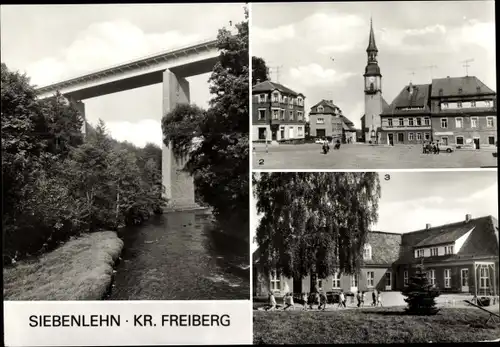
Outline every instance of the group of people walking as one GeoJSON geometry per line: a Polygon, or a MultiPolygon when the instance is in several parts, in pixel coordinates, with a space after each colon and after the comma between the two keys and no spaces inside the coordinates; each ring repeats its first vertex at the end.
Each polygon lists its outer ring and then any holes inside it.
{"type": "MultiPolygon", "coordinates": [[[[301,293],[300,296],[301,305],[303,310],[314,309],[314,306],[317,305],[317,310],[325,311],[328,301],[327,294],[322,291],[314,291],[309,294],[307,293],[301,293]]],[[[293,293],[286,293],[283,297],[283,310],[287,310],[291,308],[295,307],[293,293]]],[[[381,293],[375,289],[372,293],[372,301],[370,305],[375,307],[382,306],[382,300],[381,293]]],[[[357,300],[357,307],[364,307],[367,291],[358,291],[355,296],[357,300]]],[[[277,306],[276,299],[273,292],[269,292],[269,305],[264,309],[267,311],[272,310],[276,310],[277,306]]],[[[337,307],[346,308],[346,295],[342,289],[338,295],[337,307]]]]}
{"type": "Polygon", "coordinates": [[[435,142],[423,142],[423,154],[438,154],[440,153],[439,142],[437,141],[435,142]]]}

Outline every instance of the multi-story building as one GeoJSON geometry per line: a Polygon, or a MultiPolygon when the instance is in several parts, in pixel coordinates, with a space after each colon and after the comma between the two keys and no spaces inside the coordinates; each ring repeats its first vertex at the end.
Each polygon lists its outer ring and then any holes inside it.
{"type": "Polygon", "coordinates": [[[279,297],[288,292],[298,293],[309,292],[314,287],[329,293],[343,290],[347,293],[377,289],[381,291],[399,291],[403,289],[414,272],[416,264],[423,263],[431,283],[437,286],[443,292],[458,292],[482,295],[498,295],[499,278],[498,274],[499,256],[498,222],[492,215],[473,219],[468,213],[463,221],[434,227],[428,223],[424,229],[402,234],[373,231],[368,234],[363,253],[363,261],[359,271],[355,274],[344,274],[338,273],[320,280],[314,273],[302,279],[285,278],[273,271],[269,274],[263,272],[259,262],[259,248],[253,254],[253,286],[254,296],[263,296],[272,291],[279,297]]]}
{"type": "Polygon", "coordinates": [[[356,130],[353,123],[343,115],[339,107],[334,104],[332,100],[322,100],[311,108],[309,115],[310,129],[310,136],[321,138],[330,137],[334,140],[339,140],[343,142],[348,142],[352,143],[356,142],[356,130]]]}
{"type": "Polygon", "coordinates": [[[476,77],[472,76],[461,77],[433,79],[430,101],[430,106],[432,114],[433,139],[441,143],[458,146],[472,147],[478,149],[482,147],[495,147],[497,140],[496,93],[476,77]]]}
{"type": "Polygon", "coordinates": [[[264,81],[256,84],[253,88],[252,93],[252,141],[278,141],[299,139],[303,139],[305,135],[304,95],[296,92],[278,83],[268,81],[264,81]]]}
{"type": "Polygon", "coordinates": [[[381,115],[381,132],[380,143],[392,145],[397,144],[415,144],[430,141],[432,137],[431,118],[431,113],[429,101],[430,97],[430,85],[414,85],[410,83],[409,85],[404,87],[400,93],[381,115]]]}

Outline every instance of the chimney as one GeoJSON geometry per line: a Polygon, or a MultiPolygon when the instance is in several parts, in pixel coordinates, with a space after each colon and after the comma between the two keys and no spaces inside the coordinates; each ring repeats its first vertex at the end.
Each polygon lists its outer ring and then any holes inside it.
{"type": "Polygon", "coordinates": [[[468,221],[469,223],[472,218],[472,215],[470,214],[466,214],[465,222],[467,223],[468,221]]]}
{"type": "Polygon", "coordinates": [[[258,77],[256,80],[256,84],[260,83],[260,79],[258,77]]]}
{"type": "Polygon", "coordinates": [[[430,229],[431,228],[431,224],[427,223],[426,226],[426,230],[430,229]]]}

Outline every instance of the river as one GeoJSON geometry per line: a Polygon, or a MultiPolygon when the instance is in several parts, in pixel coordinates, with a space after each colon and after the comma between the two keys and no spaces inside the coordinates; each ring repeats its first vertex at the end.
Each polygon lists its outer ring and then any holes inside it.
{"type": "Polygon", "coordinates": [[[114,280],[108,300],[246,300],[250,299],[249,248],[248,243],[233,239],[215,230],[211,215],[204,210],[196,211],[173,212],[153,217],[142,225],[122,229],[119,233],[124,242],[124,249],[114,275],[114,280]]]}

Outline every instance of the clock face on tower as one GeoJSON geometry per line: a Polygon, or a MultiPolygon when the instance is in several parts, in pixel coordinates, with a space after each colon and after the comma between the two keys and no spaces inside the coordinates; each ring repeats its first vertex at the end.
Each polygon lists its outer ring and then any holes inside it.
{"type": "Polygon", "coordinates": [[[369,81],[372,82],[374,82],[375,79],[372,75],[370,78],[369,76],[369,81]]]}

